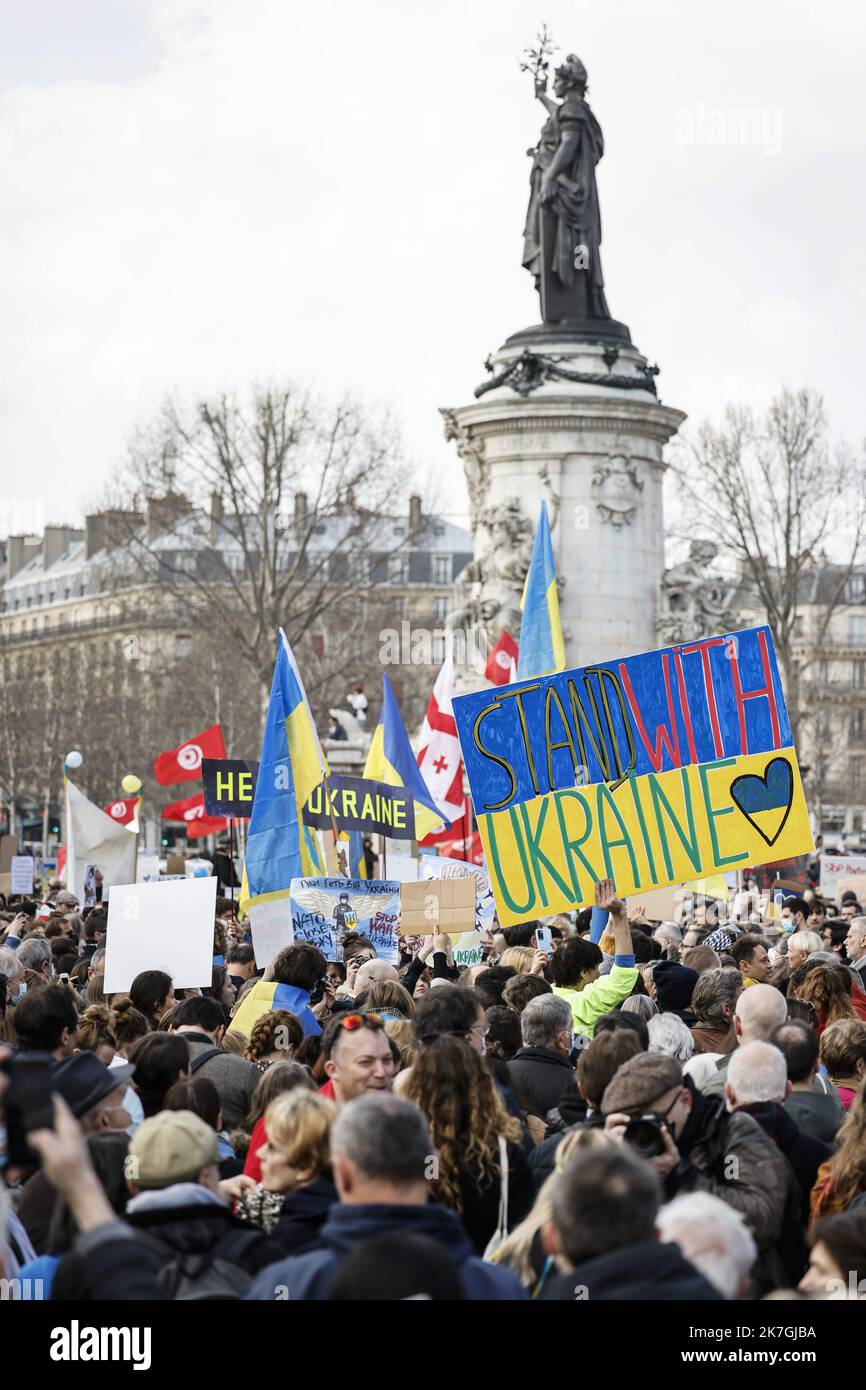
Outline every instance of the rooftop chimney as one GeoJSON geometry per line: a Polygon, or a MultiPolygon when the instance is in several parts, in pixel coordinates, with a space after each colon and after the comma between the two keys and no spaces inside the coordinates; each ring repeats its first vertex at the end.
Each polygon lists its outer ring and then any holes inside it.
{"type": "Polygon", "coordinates": [[[304,532],[308,524],[308,500],[305,491],[297,491],[294,496],[294,524],[297,532],[304,532]]]}
{"type": "Polygon", "coordinates": [[[48,525],[44,527],[43,542],[43,564],[46,569],[57,561],[65,552],[73,541],[81,540],[83,534],[80,530],[67,525],[48,525]]]}
{"type": "Polygon", "coordinates": [[[412,494],[409,499],[409,529],[410,535],[417,535],[420,531],[423,525],[421,499],[418,494],[412,494]]]}
{"type": "Polygon", "coordinates": [[[15,574],[19,572],[40,549],[42,542],[35,536],[10,536],[6,540],[6,581],[10,580],[15,574]]]}

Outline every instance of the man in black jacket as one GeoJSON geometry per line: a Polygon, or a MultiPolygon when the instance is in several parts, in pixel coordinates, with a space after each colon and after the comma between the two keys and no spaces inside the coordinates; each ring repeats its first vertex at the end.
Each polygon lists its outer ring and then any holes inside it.
{"type": "Polygon", "coordinates": [[[509,1070],[522,1103],[527,1112],[544,1118],[549,1110],[556,1106],[563,1092],[574,1077],[574,1069],[570,1058],[573,1036],[573,1021],[569,1003],[552,993],[542,995],[530,1001],[520,1016],[521,1035],[523,1044],[509,1063],[509,1070]]]}
{"type": "Polygon", "coordinates": [[[800,1196],[799,1215],[804,1229],[809,1223],[809,1199],[820,1165],[833,1156],[834,1146],[800,1131],[794,1118],[783,1105],[792,1088],[787,1075],[786,1059],[778,1048],[768,1043],[756,1041],[739,1048],[731,1058],[725,1090],[729,1108],[750,1114],[786,1157],[796,1176],[800,1196]]]}
{"type": "MultiPolygon", "coordinates": [[[[243,1225],[231,1213],[219,1190],[216,1135],[213,1129],[191,1111],[163,1111],[140,1124],[129,1146],[127,1182],[132,1194],[125,1217],[137,1239],[152,1255],[162,1296],[167,1299],[239,1299],[257,1271],[281,1256],[282,1248],[263,1233],[243,1225]]],[[[59,1264],[52,1293],[58,1300],[75,1297],[81,1273],[81,1251],[74,1251],[59,1264]]]]}
{"type": "Polygon", "coordinates": [[[560,1273],[548,1278],[540,1296],[545,1300],[569,1301],[632,1300],[719,1301],[719,1293],[684,1257],[676,1245],[659,1243],[656,1220],[661,1202],[661,1184],[651,1165],[623,1145],[578,1151],[558,1178],[554,1191],[552,1219],[541,1232],[547,1252],[554,1256],[560,1273]]]}

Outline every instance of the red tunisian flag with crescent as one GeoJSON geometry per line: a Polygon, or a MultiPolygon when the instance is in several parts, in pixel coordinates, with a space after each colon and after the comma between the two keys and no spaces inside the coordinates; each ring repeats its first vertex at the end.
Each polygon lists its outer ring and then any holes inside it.
{"type": "Polygon", "coordinates": [[[169,785],[190,780],[197,781],[201,779],[201,764],[203,758],[223,759],[227,756],[220,725],[216,724],[187,740],[176,748],[158,755],[153,766],[154,775],[159,785],[169,785]]]}
{"type": "Polygon", "coordinates": [[[503,685],[516,680],[519,645],[507,630],[504,630],[489,655],[485,670],[485,677],[494,684],[503,685]]]}
{"type": "Polygon", "coordinates": [[[185,824],[189,839],[210,834],[224,833],[226,829],[226,820],[222,817],[208,817],[205,813],[203,792],[185,799],[168,805],[161,811],[161,819],[169,821],[181,821],[185,824]]]}
{"type": "Polygon", "coordinates": [[[140,800],[139,796],[129,799],[121,799],[105,805],[103,809],[111,818],[119,824],[125,825],[129,824],[134,820],[140,800]]]}
{"type": "Polygon", "coordinates": [[[452,657],[448,655],[437,677],[420,734],[417,760],[423,780],[446,821],[453,822],[463,817],[466,807],[463,789],[461,754],[451,702],[454,689],[454,673],[452,657]]]}

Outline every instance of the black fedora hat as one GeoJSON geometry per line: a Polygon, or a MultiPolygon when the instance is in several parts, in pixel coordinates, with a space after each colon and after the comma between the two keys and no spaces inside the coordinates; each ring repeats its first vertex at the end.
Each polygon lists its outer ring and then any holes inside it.
{"type": "Polygon", "coordinates": [[[126,1085],[135,1072],[135,1066],[129,1063],[113,1068],[106,1067],[93,1052],[78,1052],[66,1057],[55,1066],[52,1076],[53,1089],[64,1098],[76,1118],[80,1118],[107,1096],[119,1088],[126,1085]]]}

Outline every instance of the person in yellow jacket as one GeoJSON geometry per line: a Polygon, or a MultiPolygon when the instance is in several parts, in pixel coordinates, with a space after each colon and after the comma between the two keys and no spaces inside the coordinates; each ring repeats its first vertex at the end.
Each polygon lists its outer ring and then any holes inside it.
{"type": "Polygon", "coordinates": [[[612,1010],[631,994],[638,977],[630,928],[624,903],[615,896],[615,888],[612,880],[602,880],[596,886],[596,907],[610,914],[605,933],[605,941],[613,934],[613,964],[608,975],[600,976],[600,967],[604,958],[602,949],[594,941],[579,937],[570,939],[554,954],[551,964],[555,983],[553,992],[568,1002],[571,1008],[575,1032],[592,1038],[598,1018],[612,1010]]]}

